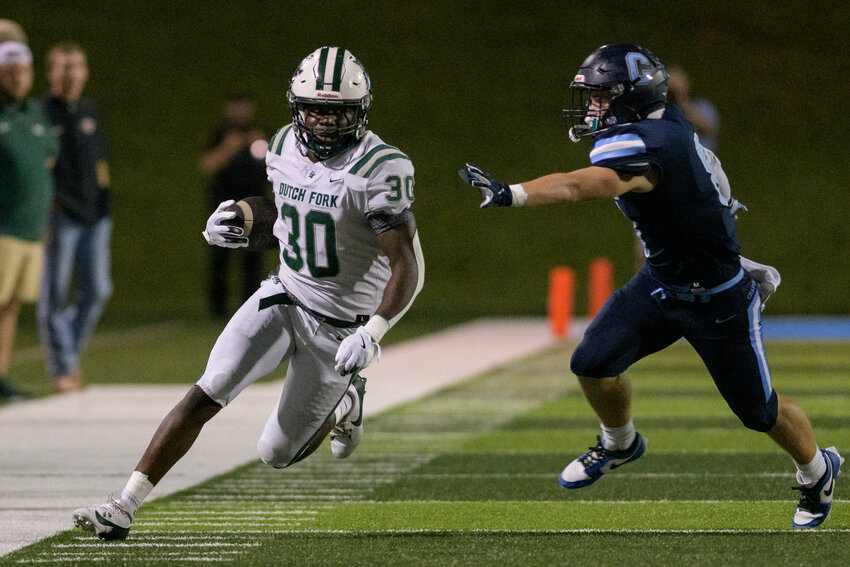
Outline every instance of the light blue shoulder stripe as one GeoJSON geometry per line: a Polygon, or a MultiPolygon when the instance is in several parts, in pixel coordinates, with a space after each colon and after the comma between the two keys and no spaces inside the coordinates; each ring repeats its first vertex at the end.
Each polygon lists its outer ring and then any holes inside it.
{"type": "Polygon", "coordinates": [[[590,160],[592,164],[611,159],[635,155],[636,156],[646,152],[646,146],[642,139],[636,134],[631,133],[627,133],[603,139],[596,143],[593,149],[590,153],[590,160]]]}

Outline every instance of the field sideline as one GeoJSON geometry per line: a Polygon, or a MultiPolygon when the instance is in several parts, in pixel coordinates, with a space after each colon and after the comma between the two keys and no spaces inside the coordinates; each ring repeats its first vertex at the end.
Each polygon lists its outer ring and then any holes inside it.
{"type": "MultiPolygon", "coordinates": [[[[142,507],[129,540],[107,544],[70,530],[1,558],[0,564],[50,563],[171,565],[177,563],[340,565],[549,564],[640,565],[797,565],[818,554],[839,565],[850,551],[850,485],[840,477],[832,517],[821,529],[800,533],[789,530],[794,507],[793,464],[763,435],[745,430],[726,408],[698,360],[686,345],[679,344],[638,364],[633,371],[636,425],[648,440],[647,456],[586,489],[566,492],[554,480],[563,465],[593,442],[598,426],[565,368],[573,344],[563,343],[368,418],[363,444],[351,458],[342,462],[331,459],[327,448],[289,470],[279,472],[254,462],[142,507]]],[[[806,408],[823,446],[835,444],[844,453],[850,453],[850,344],[837,341],[826,343],[773,342],[767,345],[776,388],[799,401],[806,408]]]]}
{"type": "MultiPolygon", "coordinates": [[[[113,372],[111,379],[130,383],[144,371],[191,380],[185,383],[164,385],[96,385],[71,395],[55,396],[0,407],[0,487],[0,555],[67,528],[69,511],[83,504],[103,500],[108,491],[119,491],[161,419],[181,397],[202,369],[209,343],[209,329],[169,324],[101,334],[93,339],[89,354],[101,373],[113,372]],[[151,351],[160,354],[151,363],[151,351]]],[[[452,383],[552,345],[544,319],[477,320],[385,348],[382,361],[369,369],[369,401],[364,410],[367,416],[427,394],[452,383]],[[520,334],[508,345],[500,345],[496,338],[509,332],[520,334]]],[[[152,496],[157,497],[181,490],[256,459],[256,441],[278,397],[281,381],[266,381],[250,387],[208,425],[192,450],[161,482],[152,496]]],[[[36,355],[23,356],[25,366],[44,366],[36,355]]],[[[584,324],[578,321],[573,332],[580,335],[584,324]]]]}

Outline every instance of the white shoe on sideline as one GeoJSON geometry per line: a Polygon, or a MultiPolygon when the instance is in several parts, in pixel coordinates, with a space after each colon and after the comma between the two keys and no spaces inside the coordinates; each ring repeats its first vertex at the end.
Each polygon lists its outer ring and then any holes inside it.
{"type": "Polygon", "coordinates": [[[366,379],[355,373],[346,393],[352,400],[352,406],[350,410],[332,429],[330,433],[331,445],[331,450],[334,457],[343,459],[352,454],[359,444],[362,436],[363,427],[362,412],[366,379]]]}
{"type": "Polygon", "coordinates": [[[133,521],[132,515],[121,507],[120,503],[110,496],[105,504],[80,508],[73,512],[74,525],[92,533],[105,540],[121,540],[126,539],[133,521]]]}

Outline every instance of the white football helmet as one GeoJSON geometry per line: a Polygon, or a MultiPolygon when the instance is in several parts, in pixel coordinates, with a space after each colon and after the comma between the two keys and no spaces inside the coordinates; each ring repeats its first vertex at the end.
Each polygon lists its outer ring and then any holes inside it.
{"type": "Polygon", "coordinates": [[[365,134],[367,122],[367,113],[372,104],[371,83],[369,77],[361,63],[347,50],[341,47],[325,47],[316,50],[303,60],[293,75],[287,95],[287,99],[292,109],[294,126],[301,144],[316,155],[321,161],[339,154],[356,144],[365,134]],[[313,129],[306,124],[307,107],[323,106],[343,109],[346,120],[333,131],[313,129]]]}

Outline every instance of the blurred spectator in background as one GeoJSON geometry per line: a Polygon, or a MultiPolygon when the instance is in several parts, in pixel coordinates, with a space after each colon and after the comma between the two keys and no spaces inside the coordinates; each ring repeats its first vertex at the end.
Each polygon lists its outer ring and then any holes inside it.
{"type": "Polygon", "coordinates": [[[7,376],[21,304],[37,301],[43,266],[43,239],[48,220],[53,189],[53,183],[50,171],[58,147],[54,135],[38,101],[27,98],[33,83],[32,54],[27,45],[19,41],[0,42],[0,401],[27,397],[11,384],[7,376]]]}
{"type": "Polygon", "coordinates": [[[27,44],[28,40],[26,34],[21,26],[17,22],[7,19],[0,18],[0,43],[11,41],[27,44]]]}
{"type": "Polygon", "coordinates": [[[49,90],[44,99],[44,109],[60,141],[60,149],[54,170],[55,194],[46,249],[45,267],[38,307],[39,330],[47,355],[48,371],[54,380],[53,389],[58,392],[76,391],[85,386],[79,366],[81,353],[89,336],[102,315],[105,304],[112,292],[110,275],[111,201],[106,141],[98,108],[91,100],[81,96],[89,75],[85,51],[78,45],[67,42],[55,45],[47,54],[47,74],[49,90]],[[75,294],[71,294],[72,276],[76,284],[75,294]]]}
{"type": "MultiPolygon", "coordinates": [[[[265,167],[265,155],[267,147],[267,135],[254,123],[255,99],[250,93],[242,89],[233,89],[226,96],[223,109],[224,119],[211,133],[200,161],[200,168],[203,173],[211,176],[208,192],[210,209],[214,209],[220,203],[229,199],[238,200],[251,196],[268,194],[268,185],[265,167]]],[[[229,249],[210,246],[209,303],[210,314],[216,317],[229,316],[228,303],[228,262],[242,260],[240,302],[250,297],[264,276],[262,262],[263,252],[239,250],[240,254],[233,254],[229,249]]]]}
{"type": "Polygon", "coordinates": [[[716,153],[716,143],[719,126],[719,115],[716,109],[708,100],[701,98],[691,98],[689,80],[685,72],[679,66],[671,66],[667,69],[669,74],[668,83],[668,100],[681,107],[687,119],[693,124],[703,146],[716,153]]]}

